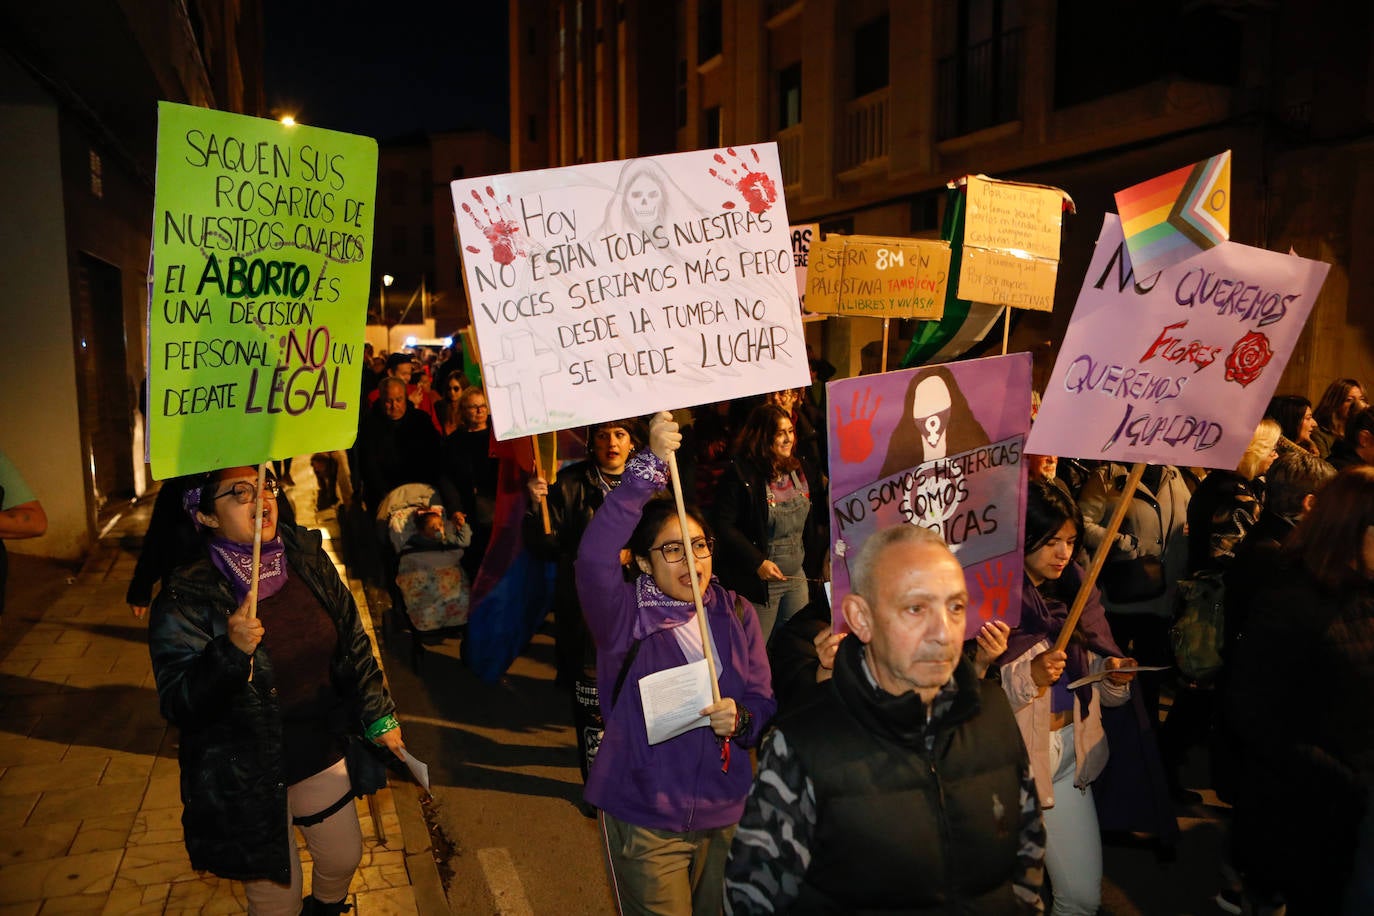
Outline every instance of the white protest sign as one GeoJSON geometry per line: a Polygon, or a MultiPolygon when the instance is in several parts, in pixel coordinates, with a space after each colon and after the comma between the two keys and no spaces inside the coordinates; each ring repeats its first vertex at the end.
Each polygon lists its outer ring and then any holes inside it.
{"type": "Polygon", "coordinates": [[[1108,460],[1234,469],[1250,440],[1287,362],[1328,271],[1325,263],[1227,241],[1146,277],[1133,275],[1118,216],[1108,213],[1026,448],[1031,453],[1108,460]]]}
{"type": "Polygon", "coordinates": [[[502,440],[606,420],[808,385],[809,370],[797,299],[792,243],[775,143],[453,181],[451,185],[467,288],[496,438],[502,440]]]}

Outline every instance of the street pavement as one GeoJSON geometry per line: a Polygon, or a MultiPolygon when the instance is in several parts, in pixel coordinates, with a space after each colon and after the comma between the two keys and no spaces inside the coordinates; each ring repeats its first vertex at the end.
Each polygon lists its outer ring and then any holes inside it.
{"type": "MultiPolygon", "coordinates": [[[[123,511],[79,568],[11,552],[7,609],[0,621],[0,916],[69,913],[138,914],[229,914],[246,912],[241,884],[192,871],[182,843],[175,732],[159,714],[146,639],[146,622],[134,618],[124,600],[152,503],[150,496],[123,511]]],[[[416,787],[393,776],[391,786],[375,795],[376,822],[367,802],[357,801],[365,843],[363,862],[349,892],[359,916],[448,913],[416,787]]],[[[332,515],[315,520],[313,482],[294,494],[300,522],[339,536],[332,515]]]]}

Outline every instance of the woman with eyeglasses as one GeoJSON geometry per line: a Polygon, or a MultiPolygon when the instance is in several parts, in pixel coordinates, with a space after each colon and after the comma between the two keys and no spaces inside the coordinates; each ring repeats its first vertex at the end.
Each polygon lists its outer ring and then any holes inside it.
{"type": "Polygon", "coordinates": [[[385,783],[376,759],[346,753],[351,735],[400,757],[404,746],[395,711],[351,594],[326,555],[317,532],[278,524],[278,488],[269,476],[264,493],[256,617],[248,613],[258,472],[251,466],[214,471],[186,489],[185,508],[208,537],[203,558],[174,572],[151,606],[149,645],[162,714],[178,728],[185,845],[193,868],[244,882],[250,914],[341,913],[363,849],[354,792],[374,791],[385,783]],[[314,863],[311,893],[302,903],[302,873],[291,825],[301,828],[314,863]]]}
{"type": "Polygon", "coordinates": [[[740,434],[733,463],[722,475],[712,510],[723,546],[719,573],[726,586],[737,590],[756,605],[765,640],[809,601],[808,579],[821,578],[823,560],[828,548],[825,478],[814,460],[797,457],[797,433],[790,416],[776,404],[764,404],[752,410],[740,434]]]}
{"type": "Polygon", "coordinates": [[[776,709],[763,638],[753,606],[712,579],[713,537],[700,513],[690,508],[685,536],[673,501],[653,497],[668,484],[667,458],[682,443],[678,427],[669,413],[658,413],[650,423],[649,449],[637,452],[626,465],[622,479],[590,521],[582,540],[575,568],[579,599],[598,651],[597,668],[605,733],[591,766],[584,798],[599,809],[610,883],[622,914],[715,914],[721,912],[724,861],[753,778],[747,748],[754,747],[776,709]],[[644,676],[700,662],[705,653],[690,581],[693,570],[698,578],[711,637],[721,699],[700,709],[700,725],[659,743],[650,744],[639,683],[644,676]],[[622,548],[626,545],[638,578],[627,583],[622,573],[622,548]]]}

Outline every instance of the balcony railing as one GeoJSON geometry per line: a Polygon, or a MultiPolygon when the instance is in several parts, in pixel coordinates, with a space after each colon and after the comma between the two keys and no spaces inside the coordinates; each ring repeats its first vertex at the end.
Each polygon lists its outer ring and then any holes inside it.
{"type": "Polygon", "coordinates": [[[888,154],[889,134],[889,90],[884,88],[865,95],[846,104],[840,151],[840,164],[842,170],[858,167],[882,158],[888,154]]]}
{"type": "Polygon", "coordinates": [[[784,187],[789,188],[799,186],[801,182],[803,145],[803,125],[797,124],[779,131],[777,137],[779,155],[784,187]]]}
{"type": "Polygon", "coordinates": [[[1022,33],[1018,28],[962,50],[941,60],[938,65],[937,131],[939,140],[967,134],[1016,119],[1019,115],[1020,87],[1022,64],[1022,33]]]}

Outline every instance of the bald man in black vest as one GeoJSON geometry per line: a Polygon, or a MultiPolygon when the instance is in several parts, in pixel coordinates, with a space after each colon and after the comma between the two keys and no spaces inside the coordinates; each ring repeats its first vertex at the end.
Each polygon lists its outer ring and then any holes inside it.
{"type": "Polygon", "coordinates": [[[821,912],[914,912],[1012,914],[1041,912],[1045,831],[1026,753],[1004,693],[997,683],[981,681],[961,655],[968,595],[963,570],[936,532],[902,524],[873,534],[850,560],[851,591],[840,604],[852,636],[841,641],[831,679],[822,684],[812,701],[781,718],[762,746],[758,774],[733,842],[726,874],[727,913],[821,912]]]}

